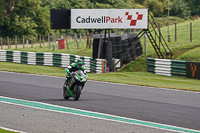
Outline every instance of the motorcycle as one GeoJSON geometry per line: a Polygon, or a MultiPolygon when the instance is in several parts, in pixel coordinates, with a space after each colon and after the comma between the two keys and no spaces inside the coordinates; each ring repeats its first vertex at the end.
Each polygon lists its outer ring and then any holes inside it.
{"type": "Polygon", "coordinates": [[[70,75],[70,79],[68,83],[66,83],[66,79],[64,84],[63,87],[63,98],[65,99],[69,99],[71,96],[76,102],[80,97],[80,96],[82,93],[83,88],[87,80],[87,75],[82,72],[84,71],[80,70],[78,70],[76,71],[71,73],[70,75]]]}

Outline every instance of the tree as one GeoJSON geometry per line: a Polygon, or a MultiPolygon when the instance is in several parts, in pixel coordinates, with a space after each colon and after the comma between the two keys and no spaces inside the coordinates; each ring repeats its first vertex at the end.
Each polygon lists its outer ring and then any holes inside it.
{"type": "Polygon", "coordinates": [[[135,7],[134,4],[134,0],[103,0],[105,1],[96,0],[95,2],[93,1],[95,4],[95,8],[105,8],[105,9],[109,8],[113,8],[124,9],[122,8],[127,9],[133,8],[135,7]]]}
{"type": "Polygon", "coordinates": [[[70,2],[67,0],[43,0],[42,5],[44,8],[46,6],[50,9],[71,9],[70,2]]]}
{"type": "Polygon", "coordinates": [[[144,3],[145,7],[147,7],[152,13],[153,11],[154,16],[157,17],[163,16],[164,10],[165,12],[165,7],[163,3],[161,1],[157,0],[145,0],[144,3]]]}
{"type": "Polygon", "coordinates": [[[15,35],[20,36],[26,35],[27,36],[36,35],[39,33],[47,33],[50,29],[49,11],[48,8],[40,6],[42,5],[41,0],[1,0],[0,6],[1,6],[4,8],[0,8],[0,13],[2,13],[2,15],[0,17],[1,23],[0,21],[0,26],[1,30],[0,33],[1,36],[7,36],[14,37],[15,35]],[[1,5],[4,5],[4,7],[3,6],[1,5]]]}
{"type": "Polygon", "coordinates": [[[191,12],[189,8],[188,3],[183,0],[174,0],[172,6],[171,11],[171,15],[179,17],[186,19],[187,17],[191,15],[191,12]]]}
{"type": "Polygon", "coordinates": [[[94,8],[94,3],[91,2],[87,0],[69,0],[71,8],[78,9],[90,9],[94,8]]]}
{"type": "Polygon", "coordinates": [[[186,0],[186,2],[187,2],[190,9],[191,13],[192,16],[196,15],[200,15],[200,0],[186,0]]]}

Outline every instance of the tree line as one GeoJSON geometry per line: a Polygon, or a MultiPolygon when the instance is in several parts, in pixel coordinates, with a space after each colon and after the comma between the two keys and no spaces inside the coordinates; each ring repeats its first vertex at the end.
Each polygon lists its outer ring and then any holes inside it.
{"type": "MultiPolygon", "coordinates": [[[[35,35],[33,36],[42,35],[47,35],[51,31],[50,26],[50,9],[106,9],[108,8],[129,9],[148,8],[152,12],[155,17],[166,17],[168,13],[168,0],[0,0],[0,36],[4,37],[8,36],[13,38],[15,35],[20,36],[27,36],[35,35]]],[[[170,16],[175,16],[186,19],[192,16],[200,16],[200,0],[169,0],[169,4],[170,16]]],[[[65,30],[61,32],[66,32],[70,33],[75,32],[81,33],[82,32],[87,32],[84,30],[65,30]]]]}

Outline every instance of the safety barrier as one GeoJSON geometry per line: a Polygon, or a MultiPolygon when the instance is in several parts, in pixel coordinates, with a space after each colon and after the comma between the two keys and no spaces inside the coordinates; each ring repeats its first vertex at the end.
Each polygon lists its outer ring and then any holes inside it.
{"type": "Polygon", "coordinates": [[[173,60],[165,59],[149,58],[147,58],[147,71],[149,72],[153,72],[160,75],[173,76],[185,76],[187,75],[186,68],[186,61],[173,60]]]}
{"type": "Polygon", "coordinates": [[[20,63],[32,65],[39,65],[52,66],[63,67],[67,67],[72,63],[73,63],[78,59],[82,59],[85,67],[86,71],[92,73],[102,73],[106,72],[106,68],[107,68],[105,59],[95,59],[88,57],[81,56],[69,54],[61,53],[62,54],[56,53],[48,53],[46,52],[42,53],[32,52],[14,51],[0,50],[0,61],[9,62],[20,63]]]}

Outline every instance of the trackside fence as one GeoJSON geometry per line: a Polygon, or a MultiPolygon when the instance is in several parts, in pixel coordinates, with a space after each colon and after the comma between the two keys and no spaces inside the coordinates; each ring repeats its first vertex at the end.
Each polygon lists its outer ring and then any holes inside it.
{"type": "Polygon", "coordinates": [[[156,74],[168,76],[184,76],[184,77],[200,79],[200,63],[196,62],[192,62],[176,60],[164,59],[151,58],[147,58],[147,70],[148,72],[152,72],[156,74]]]}
{"type": "Polygon", "coordinates": [[[88,57],[81,56],[69,54],[59,53],[51,53],[43,52],[45,53],[30,52],[16,51],[0,50],[0,61],[9,62],[20,63],[32,65],[39,65],[52,66],[63,67],[67,67],[72,63],[74,63],[77,59],[81,59],[83,60],[86,71],[92,73],[105,73],[106,71],[107,66],[106,65],[106,60],[104,59],[95,59],[88,57]]]}

